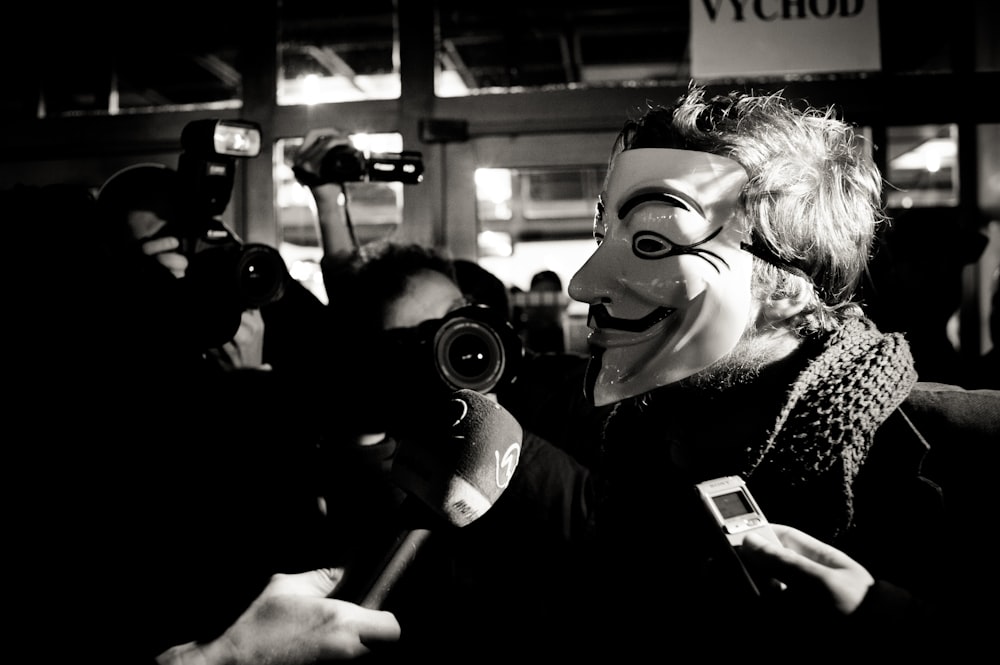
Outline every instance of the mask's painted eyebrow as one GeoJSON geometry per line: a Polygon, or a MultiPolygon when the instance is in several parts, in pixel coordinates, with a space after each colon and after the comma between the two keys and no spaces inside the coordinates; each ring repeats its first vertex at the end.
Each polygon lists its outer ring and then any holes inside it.
{"type": "Polygon", "coordinates": [[[705,217],[702,207],[695,201],[683,193],[677,192],[670,192],[657,191],[641,193],[628,199],[620,208],[618,212],[618,219],[623,220],[633,209],[646,202],[658,202],[688,210],[692,210],[705,217]]]}

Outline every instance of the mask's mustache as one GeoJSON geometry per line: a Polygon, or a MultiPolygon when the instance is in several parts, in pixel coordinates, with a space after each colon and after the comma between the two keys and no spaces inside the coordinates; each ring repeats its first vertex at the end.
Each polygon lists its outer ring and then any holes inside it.
{"type": "Polygon", "coordinates": [[[659,307],[639,319],[623,319],[614,317],[609,313],[604,305],[592,305],[589,310],[589,324],[591,328],[614,329],[630,332],[641,332],[660,322],[674,312],[677,308],[665,307],[659,307]]]}

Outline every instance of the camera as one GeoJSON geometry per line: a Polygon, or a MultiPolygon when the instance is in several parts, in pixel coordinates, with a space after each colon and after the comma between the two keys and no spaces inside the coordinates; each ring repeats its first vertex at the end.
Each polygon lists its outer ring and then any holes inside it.
{"type": "Polygon", "coordinates": [[[155,237],[175,237],[181,242],[177,251],[189,259],[184,278],[169,287],[176,292],[177,315],[190,322],[190,344],[209,349],[230,340],[239,328],[242,313],[276,301],[282,297],[290,277],[282,257],[275,248],[262,244],[245,244],[219,219],[231,199],[236,160],[258,156],[261,146],[260,130],[256,124],[243,121],[210,120],[194,121],[185,126],[181,137],[182,149],[176,170],[159,163],[136,164],[118,171],[102,185],[97,198],[109,242],[125,251],[136,242],[145,242],[155,237]],[[162,224],[153,236],[144,236],[141,229],[134,231],[129,228],[134,214],[147,211],[162,224]]]}
{"type": "Polygon", "coordinates": [[[179,237],[182,251],[190,259],[186,278],[196,283],[199,290],[216,294],[223,305],[235,306],[242,310],[260,307],[281,298],[289,277],[282,257],[275,248],[259,243],[244,244],[218,219],[229,203],[234,182],[236,160],[257,157],[261,148],[261,133],[257,123],[240,120],[208,120],[191,121],[183,129],[181,138],[182,148],[177,170],[179,212],[159,234],[179,237]]]}
{"type": "MultiPolygon", "coordinates": [[[[222,308],[244,310],[257,308],[280,299],[284,292],[287,270],[280,254],[270,246],[254,243],[243,244],[217,219],[204,220],[198,233],[180,237],[180,252],[187,256],[189,262],[185,274],[185,280],[192,285],[191,289],[198,297],[213,300],[222,308]]],[[[179,237],[177,231],[169,225],[155,235],[179,237]]]]}
{"type": "Polygon", "coordinates": [[[349,144],[340,143],[332,146],[325,152],[320,160],[318,174],[308,171],[300,165],[293,167],[294,174],[299,182],[308,187],[329,183],[362,182],[399,182],[405,184],[417,184],[422,181],[424,170],[422,155],[419,151],[405,151],[398,153],[381,152],[367,154],[349,144]]]}
{"type": "Polygon", "coordinates": [[[402,328],[386,331],[382,359],[389,375],[396,376],[422,394],[435,385],[448,392],[466,389],[488,394],[515,378],[524,354],[520,338],[505,317],[489,307],[482,305],[468,305],[453,310],[443,318],[426,321],[412,328],[402,328]]]}

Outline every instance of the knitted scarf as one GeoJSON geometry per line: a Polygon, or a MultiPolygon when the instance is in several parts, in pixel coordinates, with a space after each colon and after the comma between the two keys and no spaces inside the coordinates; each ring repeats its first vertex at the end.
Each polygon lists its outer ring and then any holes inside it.
{"type": "Polygon", "coordinates": [[[871,447],[875,431],[906,398],[917,378],[908,344],[900,333],[883,334],[867,319],[853,319],[822,341],[820,352],[798,376],[789,391],[783,407],[766,440],[747,446],[748,464],[743,476],[762,482],[777,482],[806,497],[825,497],[829,534],[836,536],[849,526],[853,518],[854,482],[871,447]],[[829,498],[839,490],[839,499],[834,503],[829,498]]]}

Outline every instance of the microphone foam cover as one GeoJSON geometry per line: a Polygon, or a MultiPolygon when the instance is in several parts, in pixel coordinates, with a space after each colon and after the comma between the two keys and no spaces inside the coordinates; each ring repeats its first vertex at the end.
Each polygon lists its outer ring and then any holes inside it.
{"type": "Polygon", "coordinates": [[[493,400],[473,390],[462,389],[452,393],[451,398],[440,404],[428,414],[427,435],[400,440],[391,473],[394,482],[407,493],[414,495],[454,526],[466,526],[486,512],[507,487],[519,461],[524,431],[514,416],[493,400]]]}

